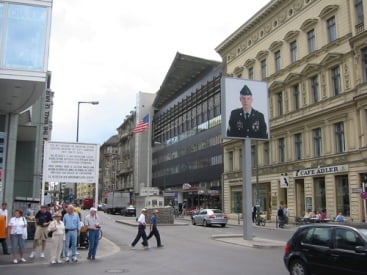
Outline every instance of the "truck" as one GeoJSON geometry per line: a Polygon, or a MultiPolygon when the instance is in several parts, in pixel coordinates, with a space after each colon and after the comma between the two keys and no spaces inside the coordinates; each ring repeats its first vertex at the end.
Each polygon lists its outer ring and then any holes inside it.
{"type": "Polygon", "coordinates": [[[129,206],[130,202],[130,193],[124,192],[110,192],[107,194],[105,210],[104,211],[108,214],[115,214],[124,215],[125,213],[126,208],[129,206]]]}

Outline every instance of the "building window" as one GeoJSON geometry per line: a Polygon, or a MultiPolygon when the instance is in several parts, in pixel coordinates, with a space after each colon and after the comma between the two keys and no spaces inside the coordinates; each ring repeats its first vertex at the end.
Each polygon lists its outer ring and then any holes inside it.
{"type": "Polygon", "coordinates": [[[312,30],[311,30],[307,32],[308,48],[309,53],[310,53],[314,51],[315,51],[316,47],[315,46],[315,32],[313,28],[312,30]]]}
{"type": "Polygon", "coordinates": [[[254,71],[253,67],[250,67],[248,70],[248,78],[251,80],[255,79],[254,78],[254,71]]]}
{"type": "Polygon", "coordinates": [[[251,148],[251,164],[252,168],[255,168],[256,166],[257,161],[256,157],[257,159],[257,153],[256,155],[257,150],[255,145],[252,145],[251,148]]]}
{"type": "Polygon", "coordinates": [[[297,43],[298,42],[294,41],[290,43],[290,49],[291,61],[292,63],[296,61],[297,61],[297,43]]]}
{"type": "Polygon", "coordinates": [[[240,189],[232,189],[232,213],[242,213],[242,190],[240,189]]]}
{"type": "Polygon", "coordinates": [[[342,153],[345,151],[345,147],[344,130],[344,124],[343,122],[339,122],[339,123],[334,124],[335,132],[335,137],[336,153],[342,153]]]}
{"type": "Polygon", "coordinates": [[[362,61],[363,77],[364,82],[367,82],[367,47],[361,50],[362,61]]]}
{"type": "Polygon", "coordinates": [[[331,71],[332,82],[332,86],[334,93],[335,96],[340,94],[341,90],[341,84],[340,71],[339,66],[332,68],[331,71]]]}
{"type": "Polygon", "coordinates": [[[294,106],[294,110],[298,110],[300,107],[300,101],[299,90],[299,86],[298,84],[293,86],[293,96],[294,106]]]}
{"type": "Polygon", "coordinates": [[[228,153],[228,171],[233,171],[234,166],[233,163],[233,151],[229,152],[228,153]]]}
{"type": "Polygon", "coordinates": [[[2,65],[7,68],[31,70],[38,70],[40,71],[44,69],[44,64],[47,27],[48,9],[44,7],[38,7],[29,5],[9,4],[6,16],[7,16],[6,21],[5,38],[3,42],[4,48],[4,55],[2,59],[2,65]]]}
{"type": "Polygon", "coordinates": [[[363,1],[361,0],[354,0],[355,4],[356,20],[356,25],[363,24],[364,24],[364,16],[363,5],[363,1]]]}
{"type": "Polygon", "coordinates": [[[280,51],[276,51],[274,54],[275,64],[275,71],[278,72],[280,70],[281,66],[281,58],[280,51]]]}
{"type": "Polygon", "coordinates": [[[267,70],[266,66],[267,68],[266,61],[265,59],[261,61],[261,79],[264,80],[266,79],[266,71],[267,70]]]}
{"type": "Polygon", "coordinates": [[[277,94],[277,98],[278,114],[279,116],[283,115],[283,103],[282,96],[282,92],[280,92],[277,94]]]}
{"type": "Polygon", "coordinates": [[[317,75],[311,78],[311,83],[312,97],[313,103],[315,103],[319,101],[319,86],[318,77],[317,75]]]}
{"type": "Polygon", "coordinates": [[[336,191],[336,200],[337,214],[341,213],[346,216],[350,216],[350,207],[349,192],[349,188],[348,177],[346,176],[337,176],[335,177],[336,191]]]}
{"type": "Polygon", "coordinates": [[[327,20],[327,25],[328,41],[330,42],[334,41],[336,38],[336,28],[335,17],[333,16],[327,20]]]}
{"type": "Polygon", "coordinates": [[[322,153],[322,143],[321,128],[315,128],[317,129],[313,129],[313,138],[314,156],[316,157],[320,157],[322,153]]]}
{"type": "Polygon", "coordinates": [[[285,160],[285,149],[284,138],[280,138],[279,140],[278,138],[278,159],[280,163],[283,163],[285,160]]]}
{"type": "Polygon", "coordinates": [[[302,158],[302,134],[300,133],[294,135],[295,147],[295,159],[297,160],[301,160],[302,158]]]}
{"type": "Polygon", "coordinates": [[[319,211],[320,212],[326,209],[326,199],[325,184],[325,180],[322,176],[322,178],[315,178],[314,181],[314,189],[315,207],[315,211],[319,211]]]}
{"type": "Polygon", "coordinates": [[[263,144],[264,148],[264,165],[270,165],[270,153],[269,142],[266,142],[263,144]]]}

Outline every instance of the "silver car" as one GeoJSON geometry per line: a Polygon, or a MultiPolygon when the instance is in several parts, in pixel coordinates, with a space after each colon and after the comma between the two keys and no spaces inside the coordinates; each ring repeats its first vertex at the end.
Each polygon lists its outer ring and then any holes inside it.
{"type": "Polygon", "coordinates": [[[215,224],[219,224],[223,227],[225,227],[226,226],[228,217],[221,210],[217,209],[201,209],[198,214],[194,215],[192,218],[192,224],[194,225],[198,225],[209,226],[215,224]]]}

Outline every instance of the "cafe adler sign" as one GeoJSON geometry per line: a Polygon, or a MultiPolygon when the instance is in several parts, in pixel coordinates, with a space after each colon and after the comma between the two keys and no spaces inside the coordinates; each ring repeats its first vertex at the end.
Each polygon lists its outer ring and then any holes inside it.
{"type": "Polygon", "coordinates": [[[348,165],[339,165],[335,166],[331,166],[314,168],[307,169],[297,170],[293,172],[293,177],[299,177],[316,176],[328,174],[340,173],[349,171],[348,170],[348,165]]]}

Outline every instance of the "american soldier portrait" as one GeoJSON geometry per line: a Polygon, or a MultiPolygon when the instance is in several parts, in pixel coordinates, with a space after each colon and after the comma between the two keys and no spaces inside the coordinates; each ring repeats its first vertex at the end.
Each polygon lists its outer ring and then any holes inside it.
{"type": "Polygon", "coordinates": [[[227,129],[227,137],[239,137],[261,139],[267,139],[268,137],[267,126],[264,118],[264,114],[252,108],[253,96],[251,91],[246,84],[240,91],[240,100],[242,107],[231,111],[229,122],[229,125],[227,129]]]}

